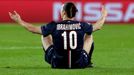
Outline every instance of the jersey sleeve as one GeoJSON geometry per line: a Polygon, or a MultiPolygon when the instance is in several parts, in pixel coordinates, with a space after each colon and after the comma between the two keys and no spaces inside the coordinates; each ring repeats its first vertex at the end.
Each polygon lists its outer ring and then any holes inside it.
{"type": "Polygon", "coordinates": [[[41,26],[42,35],[45,37],[49,35],[50,33],[51,35],[54,30],[55,24],[55,22],[52,22],[46,25],[41,26]]]}
{"type": "Polygon", "coordinates": [[[93,30],[93,26],[92,25],[87,23],[83,23],[83,30],[86,34],[91,35],[93,30]]]}

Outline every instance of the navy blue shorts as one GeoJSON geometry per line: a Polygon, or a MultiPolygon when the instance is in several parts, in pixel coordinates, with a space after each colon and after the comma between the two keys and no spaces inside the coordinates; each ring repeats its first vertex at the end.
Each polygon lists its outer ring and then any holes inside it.
{"type": "MultiPolygon", "coordinates": [[[[53,45],[49,47],[45,52],[45,61],[49,63],[50,64],[52,68],[69,68],[68,63],[68,62],[67,60],[66,62],[67,58],[65,58],[62,56],[58,55],[56,51],[53,47],[53,45]]],[[[78,58],[74,61],[72,63],[71,68],[86,68],[89,64],[90,63],[89,58],[90,58],[86,51],[85,50],[81,50],[78,56],[77,55],[78,58]]]]}

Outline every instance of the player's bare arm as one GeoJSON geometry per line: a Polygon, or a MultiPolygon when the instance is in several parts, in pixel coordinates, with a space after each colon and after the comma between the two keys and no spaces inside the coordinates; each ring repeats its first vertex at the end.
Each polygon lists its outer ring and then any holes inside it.
{"type": "Polygon", "coordinates": [[[107,11],[104,6],[102,6],[101,15],[102,15],[100,19],[95,23],[93,25],[93,31],[95,31],[100,30],[103,26],[107,16],[107,11]]]}
{"type": "Polygon", "coordinates": [[[9,12],[9,14],[10,18],[25,28],[29,31],[33,33],[39,34],[43,34],[41,32],[41,29],[39,25],[38,27],[26,22],[22,20],[19,14],[15,11],[13,13],[9,12]]]}

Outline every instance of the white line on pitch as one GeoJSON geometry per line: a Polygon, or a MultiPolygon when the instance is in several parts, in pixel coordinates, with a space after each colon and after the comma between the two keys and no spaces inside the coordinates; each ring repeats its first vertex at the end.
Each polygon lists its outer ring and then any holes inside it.
{"type": "Polygon", "coordinates": [[[41,49],[41,47],[39,46],[13,46],[9,47],[0,47],[0,50],[5,50],[10,49],[10,50],[23,49],[41,49]]]}

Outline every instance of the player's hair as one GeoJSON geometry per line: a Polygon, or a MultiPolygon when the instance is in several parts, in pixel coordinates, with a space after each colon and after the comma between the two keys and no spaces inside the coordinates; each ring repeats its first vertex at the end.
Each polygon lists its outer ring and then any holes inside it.
{"type": "Polygon", "coordinates": [[[78,11],[78,10],[75,5],[75,4],[71,2],[68,2],[64,4],[63,9],[67,14],[67,17],[71,18],[75,17],[75,16],[78,11]]]}

